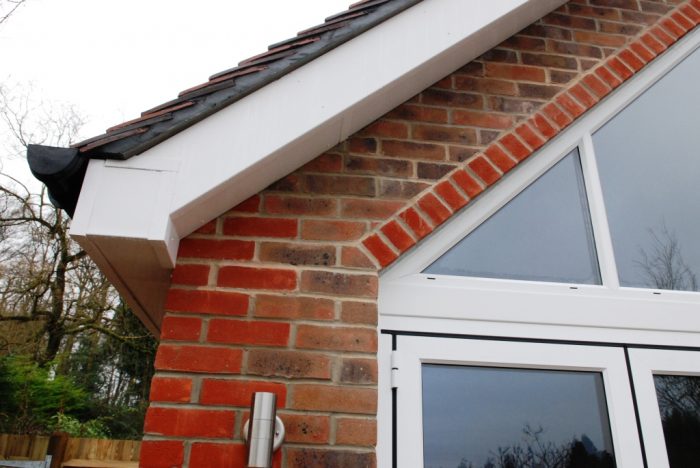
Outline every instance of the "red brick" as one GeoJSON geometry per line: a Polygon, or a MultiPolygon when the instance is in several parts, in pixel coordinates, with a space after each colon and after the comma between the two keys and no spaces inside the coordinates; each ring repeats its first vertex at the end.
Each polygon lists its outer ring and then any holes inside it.
{"type": "Polygon", "coordinates": [[[371,196],[376,196],[376,183],[374,178],[354,175],[309,175],[304,178],[304,191],[310,193],[317,194],[371,196]]]}
{"type": "Polygon", "coordinates": [[[294,409],[305,410],[365,414],[375,414],[377,405],[377,389],[361,388],[335,385],[297,384],[292,386],[293,390],[289,407],[294,409]]]}
{"type": "Polygon", "coordinates": [[[363,385],[376,384],[378,380],[378,366],[376,358],[343,358],[340,373],[339,382],[347,384],[356,384],[363,385]]]}
{"type": "Polygon", "coordinates": [[[408,137],[408,128],[406,124],[401,122],[389,121],[381,119],[366,127],[358,133],[358,135],[365,136],[374,136],[382,138],[393,138],[404,139],[408,137]]]}
{"type": "Polygon", "coordinates": [[[415,235],[419,238],[423,238],[432,231],[432,227],[428,223],[419,213],[412,208],[408,208],[408,209],[402,212],[399,216],[413,231],[415,235]]]}
{"type": "MultiPolygon", "coordinates": [[[[685,25],[676,21],[677,17],[673,15],[671,18],[666,18],[662,19],[660,23],[671,36],[677,39],[681,38],[687,32],[688,28],[685,27],[685,25]]],[[[686,20],[686,24],[690,25],[690,23],[686,20]]]]}
{"type": "Polygon", "coordinates": [[[513,117],[505,114],[498,114],[487,112],[481,112],[454,110],[452,116],[453,123],[457,125],[463,125],[474,126],[482,128],[501,129],[505,129],[510,128],[513,124],[513,117]]]}
{"type": "Polygon", "coordinates": [[[601,66],[595,70],[596,75],[601,78],[604,83],[610,86],[614,89],[619,86],[622,82],[622,80],[614,74],[607,68],[605,66],[601,66]]]}
{"type": "Polygon", "coordinates": [[[629,67],[634,71],[638,71],[643,68],[644,64],[637,56],[628,50],[624,50],[618,53],[618,57],[629,67]]]}
{"type": "Polygon", "coordinates": [[[474,198],[480,194],[483,190],[482,186],[475,180],[464,170],[458,170],[452,174],[451,178],[455,183],[458,186],[471,198],[474,198]]]}
{"type": "Polygon", "coordinates": [[[487,158],[494,164],[504,173],[515,167],[516,163],[513,159],[509,156],[496,144],[492,144],[486,149],[484,153],[487,158]]]}
{"type": "Polygon", "coordinates": [[[639,6],[637,0],[590,0],[590,3],[595,6],[598,6],[612,8],[617,8],[633,10],[638,10],[639,6]]]}
{"type": "Polygon", "coordinates": [[[302,291],[314,293],[319,293],[333,295],[352,296],[372,298],[376,298],[378,285],[377,275],[351,274],[322,271],[307,270],[302,272],[301,285],[302,291]]]}
{"type": "Polygon", "coordinates": [[[473,160],[468,163],[469,168],[478,176],[488,185],[490,185],[497,181],[501,176],[494,168],[483,156],[479,156],[473,160]]]}
{"type": "Polygon", "coordinates": [[[328,198],[314,198],[287,196],[270,195],[265,195],[264,204],[264,211],[271,214],[292,215],[329,216],[333,216],[337,214],[338,208],[337,200],[328,198]]]}
{"type": "Polygon", "coordinates": [[[167,441],[145,440],[141,442],[139,458],[140,462],[140,466],[151,468],[167,468],[178,467],[182,465],[184,461],[184,443],[181,441],[167,441]]]}
{"type": "Polygon", "coordinates": [[[353,221],[317,220],[303,220],[301,228],[301,239],[312,240],[349,241],[356,240],[363,236],[367,229],[366,223],[353,221]]]}
{"type": "Polygon", "coordinates": [[[247,459],[247,449],[244,443],[234,443],[222,444],[203,442],[194,442],[192,445],[188,468],[245,468],[247,459]]]}
{"type": "Polygon", "coordinates": [[[376,352],[377,348],[377,333],[374,329],[350,327],[335,327],[308,325],[302,325],[297,327],[296,347],[300,349],[309,349],[338,351],[361,352],[376,352]]]}
{"type": "Polygon", "coordinates": [[[244,407],[249,408],[251,404],[251,397],[254,392],[268,392],[276,394],[277,398],[277,408],[280,409],[286,407],[286,385],[279,383],[260,381],[252,381],[248,380],[244,381],[217,379],[203,379],[200,392],[199,403],[206,405],[220,405],[244,407]]]}
{"type": "Polygon", "coordinates": [[[626,80],[632,76],[633,72],[622,62],[616,57],[610,57],[607,62],[607,66],[619,76],[624,80],[626,80]]]}
{"type": "Polygon", "coordinates": [[[348,218],[356,218],[382,220],[391,216],[404,206],[404,202],[396,201],[376,199],[343,199],[341,202],[341,212],[343,217],[348,218]]]}
{"type": "Polygon", "coordinates": [[[247,367],[247,374],[270,377],[322,379],[327,380],[331,379],[331,361],[327,354],[275,349],[262,349],[253,349],[248,352],[247,367]]]}
{"type": "Polygon", "coordinates": [[[261,242],[259,246],[259,260],[263,262],[273,262],[291,265],[305,265],[328,266],[336,265],[336,247],[333,245],[312,245],[297,243],[269,242],[261,242]]]}
{"type": "Polygon", "coordinates": [[[517,96],[517,91],[516,84],[511,81],[500,80],[496,79],[480,78],[462,75],[455,75],[455,87],[459,89],[484,93],[491,94],[513,96],[517,96]]]}
{"type": "Polygon", "coordinates": [[[284,423],[286,431],[285,437],[285,441],[291,443],[316,444],[328,444],[330,436],[330,418],[327,416],[316,416],[308,414],[283,414],[278,414],[284,423]]]}
{"type": "Polygon", "coordinates": [[[208,342],[216,343],[237,344],[244,344],[260,346],[286,346],[288,342],[290,333],[290,323],[254,321],[249,321],[226,319],[211,319],[209,323],[207,338],[208,342]]]}
{"type": "Polygon", "coordinates": [[[372,158],[364,156],[356,156],[348,153],[344,161],[346,171],[356,173],[368,174],[374,176],[383,175],[391,177],[408,177],[412,175],[413,171],[413,165],[410,161],[394,158],[372,158]]]}
{"type": "Polygon", "coordinates": [[[429,88],[421,93],[422,104],[441,106],[444,106],[452,108],[466,108],[479,109],[483,108],[483,99],[481,95],[473,93],[457,92],[442,90],[441,89],[429,88]]]}
{"type": "Polygon", "coordinates": [[[641,36],[641,41],[649,48],[657,54],[664,52],[668,47],[662,43],[657,39],[649,32],[641,36]]]}
{"type": "Polygon", "coordinates": [[[305,172],[320,172],[324,173],[333,172],[339,172],[342,168],[342,157],[340,154],[328,153],[324,153],[311,161],[300,168],[300,171],[305,172]]]}
{"type": "MultiPolygon", "coordinates": [[[[477,143],[477,135],[475,130],[470,128],[420,124],[421,125],[413,125],[412,135],[414,139],[424,141],[431,141],[464,144],[468,145],[477,143]]],[[[461,111],[454,110],[453,116],[461,111]]]]}
{"type": "Polygon", "coordinates": [[[404,120],[437,123],[447,123],[448,115],[447,110],[445,109],[421,106],[410,104],[404,104],[391,111],[386,115],[389,118],[394,118],[404,120]]]}
{"type": "Polygon", "coordinates": [[[586,43],[604,47],[611,47],[615,48],[623,46],[628,39],[624,36],[620,35],[604,34],[595,32],[583,31],[574,31],[574,38],[576,42],[586,43]]]}
{"type": "Polygon", "coordinates": [[[361,452],[338,449],[327,449],[303,448],[289,447],[286,452],[286,458],[290,467],[301,468],[328,468],[332,467],[345,468],[376,468],[376,458],[373,451],[365,452],[361,452]]]}
{"type": "Polygon", "coordinates": [[[171,315],[166,315],[161,325],[161,340],[172,340],[197,341],[200,335],[202,322],[201,318],[175,316],[171,315]]]}
{"type": "Polygon", "coordinates": [[[585,85],[599,98],[603,98],[610,92],[611,88],[593,74],[587,74],[582,80],[585,85]]]}
{"type": "Polygon", "coordinates": [[[557,125],[562,129],[569,125],[573,120],[569,115],[564,112],[561,108],[554,103],[551,103],[546,105],[543,109],[543,113],[553,122],[557,125]]]}
{"type": "Polygon", "coordinates": [[[230,438],[233,434],[234,420],[235,414],[231,411],[224,411],[171,408],[150,407],[147,412],[144,425],[144,432],[151,434],[156,434],[169,436],[223,438],[230,438]]]}
{"type": "Polygon", "coordinates": [[[217,281],[218,286],[251,289],[294,290],[297,286],[296,271],[279,269],[232,266],[224,266],[219,269],[217,281]]]}
{"type": "Polygon", "coordinates": [[[155,362],[155,368],[159,370],[168,370],[188,372],[229,373],[239,373],[241,369],[242,357],[242,350],[236,349],[215,347],[193,346],[180,346],[161,344],[158,349],[155,362]]]}
{"type": "Polygon", "coordinates": [[[530,121],[534,126],[542,135],[548,139],[552,138],[558,133],[557,131],[542,114],[538,113],[533,116],[530,121]]]}
{"type": "Polygon", "coordinates": [[[668,47],[674,44],[675,40],[662,28],[659,25],[650,30],[654,37],[656,38],[668,47]]]}
{"type": "Polygon", "coordinates": [[[591,7],[574,3],[568,3],[567,8],[570,14],[575,15],[595,18],[599,19],[618,20],[621,18],[618,10],[610,8],[591,7]]]}
{"type": "Polygon", "coordinates": [[[185,264],[178,264],[172,273],[171,278],[172,284],[196,286],[204,286],[208,284],[209,273],[210,267],[207,265],[185,264]]]}
{"type": "Polygon", "coordinates": [[[354,247],[343,246],[341,250],[341,264],[346,267],[368,269],[374,269],[375,265],[362,250],[354,247]]]}
{"type": "Polygon", "coordinates": [[[341,320],[347,323],[360,324],[377,325],[377,316],[378,316],[376,303],[372,302],[357,302],[350,301],[342,303],[341,312],[341,320]]]}
{"type": "Polygon", "coordinates": [[[214,220],[210,221],[199,228],[195,231],[194,230],[194,234],[214,234],[216,233],[217,221],[215,218],[214,220]]]}
{"type": "Polygon", "coordinates": [[[631,44],[630,43],[630,47],[635,54],[642,59],[643,63],[647,63],[651,61],[655,58],[656,54],[653,53],[639,41],[631,44]]]}
{"type": "Polygon", "coordinates": [[[427,193],[419,199],[417,204],[424,213],[431,218],[431,219],[437,226],[450,217],[451,211],[443,204],[431,193],[427,193]]]}
{"type": "Polygon", "coordinates": [[[260,201],[260,195],[254,195],[247,199],[242,202],[230,210],[236,212],[256,213],[259,211],[260,201]]]}
{"type": "Polygon", "coordinates": [[[293,219],[275,218],[239,217],[230,217],[224,219],[223,230],[224,235],[287,238],[294,238],[297,234],[297,220],[293,219]]]}
{"type": "Polygon", "coordinates": [[[220,239],[185,238],[180,243],[178,253],[178,258],[198,258],[240,260],[249,260],[253,258],[255,244],[251,241],[220,239]]]}
{"type": "Polygon", "coordinates": [[[581,84],[577,84],[570,88],[569,93],[575,97],[577,101],[584,105],[588,109],[592,108],[599,100],[598,98],[589,93],[581,84]]]}
{"type": "Polygon", "coordinates": [[[156,376],[151,380],[150,393],[150,401],[155,402],[170,402],[181,403],[190,401],[192,385],[192,380],[188,378],[173,378],[156,376]]]}
{"type": "Polygon", "coordinates": [[[171,289],[170,289],[166,301],[165,308],[172,311],[189,312],[222,315],[246,315],[248,308],[248,296],[243,294],[237,293],[214,291],[171,289]]]}
{"type": "Polygon", "coordinates": [[[285,296],[262,295],[258,295],[255,300],[254,316],[259,317],[316,320],[332,320],[334,317],[334,310],[335,306],[333,300],[311,297],[285,296]]]}
{"type": "Polygon", "coordinates": [[[557,97],[556,101],[571,117],[576,118],[583,114],[586,110],[583,106],[579,104],[568,94],[562,94],[557,97]]]}
{"type": "Polygon", "coordinates": [[[526,81],[545,82],[546,78],[544,69],[538,67],[493,63],[486,63],[485,70],[486,76],[496,78],[501,78],[520,81],[526,81]]]}
{"type": "Polygon", "coordinates": [[[389,156],[411,159],[430,160],[445,160],[446,154],[445,147],[441,145],[426,143],[419,143],[407,141],[384,140],[382,143],[382,153],[389,156]]]}
{"type": "Polygon", "coordinates": [[[689,4],[685,4],[680,7],[680,11],[695,24],[700,23],[700,11],[695,9],[689,4]]]}
{"type": "Polygon", "coordinates": [[[381,230],[389,240],[400,252],[404,252],[416,243],[413,239],[397,221],[393,220],[383,226],[381,230]]]}
{"type": "Polygon", "coordinates": [[[348,445],[372,447],[376,445],[377,423],[375,419],[343,418],[336,419],[336,443],[342,445],[348,445]]]}
{"type": "Polygon", "coordinates": [[[363,244],[367,249],[376,259],[381,266],[384,267],[394,261],[398,256],[376,233],[363,240],[363,244]]]}
{"type": "Polygon", "coordinates": [[[375,154],[377,151],[377,140],[374,138],[362,138],[352,137],[347,140],[348,149],[351,153],[368,154],[375,154]]]}
{"type": "Polygon", "coordinates": [[[532,150],[536,150],[543,146],[545,142],[532,128],[528,123],[524,123],[519,126],[515,130],[517,134],[532,150]]]}

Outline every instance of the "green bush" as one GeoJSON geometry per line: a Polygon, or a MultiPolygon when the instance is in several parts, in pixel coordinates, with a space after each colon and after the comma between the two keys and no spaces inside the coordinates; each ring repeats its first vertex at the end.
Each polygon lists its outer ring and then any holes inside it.
{"type": "Polygon", "coordinates": [[[9,355],[0,358],[0,432],[21,434],[26,433],[50,433],[56,424],[58,413],[79,420],[86,410],[87,394],[69,378],[62,376],[56,376],[48,370],[39,366],[26,356],[9,355]]]}

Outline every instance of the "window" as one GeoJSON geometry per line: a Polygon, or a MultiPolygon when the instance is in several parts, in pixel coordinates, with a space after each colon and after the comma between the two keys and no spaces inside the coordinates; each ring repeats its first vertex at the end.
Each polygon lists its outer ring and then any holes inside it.
{"type": "Polygon", "coordinates": [[[700,107],[700,88],[695,85],[700,72],[700,33],[697,29],[502,180],[382,274],[379,288],[380,338],[379,466],[483,467],[506,449],[511,453],[540,442],[561,454],[583,448],[605,465],[611,456],[617,468],[676,468],[697,463],[700,426],[700,299],[696,282],[700,269],[700,213],[695,179],[700,172],[700,136],[693,110],[700,107]],[[531,229],[530,219],[545,230],[531,229]],[[482,429],[475,437],[472,424],[482,429]]]}
{"type": "Polygon", "coordinates": [[[424,270],[424,273],[434,274],[547,281],[586,284],[601,284],[578,149],[574,150],[563,159],[424,270]]]}

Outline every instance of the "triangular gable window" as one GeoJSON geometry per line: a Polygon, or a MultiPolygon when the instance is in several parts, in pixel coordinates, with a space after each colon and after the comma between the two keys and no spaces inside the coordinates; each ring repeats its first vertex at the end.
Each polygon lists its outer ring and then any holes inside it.
{"type": "Polygon", "coordinates": [[[476,226],[471,225],[467,235],[445,252],[422,265],[422,273],[426,274],[605,286],[614,290],[621,287],[692,291],[700,291],[700,215],[697,186],[700,175],[700,131],[696,114],[700,106],[700,87],[696,84],[700,71],[700,52],[696,48],[651,86],[638,94],[635,99],[615,108],[615,98],[603,104],[597,114],[606,116],[601,120],[594,114],[577,125],[575,145],[563,146],[564,157],[550,156],[554,165],[501,208],[476,226]]]}
{"type": "Polygon", "coordinates": [[[465,276],[587,284],[601,284],[579,154],[578,149],[574,150],[427,268],[423,273],[465,276]]]}
{"type": "Polygon", "coordinates": [[[624,286],[674,290],[697,291],[700,271],[700,200],[698,188],[700,177],[700,122],[697,117],[700,106],[700,52],[696,51],[592,135],[620,284],[624,286]]]}

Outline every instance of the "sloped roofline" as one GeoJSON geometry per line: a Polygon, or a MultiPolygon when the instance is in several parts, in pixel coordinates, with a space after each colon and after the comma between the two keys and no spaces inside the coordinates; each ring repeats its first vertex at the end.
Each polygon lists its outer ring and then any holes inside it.
{"type": "Polygon", "coordinates": [[[179,240],[199,227],[340,142],[374,120],[564,3],[560,0],[494,0],[474,2],[459,0],[426,0],[419,2],[390,0],[405,7],[399,13],[249,94],[226,107],[151,147],[138,156],[124,161],[91,159],[84,178],[71,229],[72,236],[83,246],[151,330],[158,331],[162,315],[162,306],[175,262],[179,240]]]}

